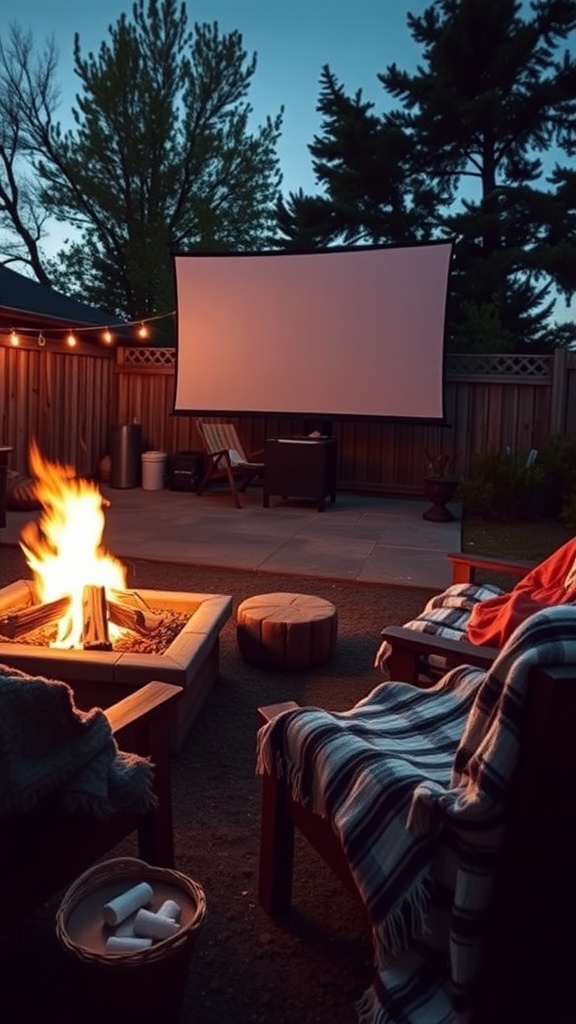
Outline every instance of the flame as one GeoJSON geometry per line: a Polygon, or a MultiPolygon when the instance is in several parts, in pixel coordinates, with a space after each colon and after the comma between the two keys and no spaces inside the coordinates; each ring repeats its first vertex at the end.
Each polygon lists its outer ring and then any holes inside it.
{"type": "MultiPolygon", "coordinates": [[[[102,539],[105,523],[104,510],[105,500],[94,483],[76,476],[74,467],[48,461],[42,456],[35,441],[29,447],[29,466],[35,480],[34,491],[42,506],[37,525],[31,523],[21,534],[20,544],[28,565],[32,571],[40,601],[46,602],[67,596],[71,598],[70,611],[59,621],[57,639],[51,646],[62,648],[81,648],[83,625],[82,595],[84,586],[89,584],[116,590],[126,589],[126,568],[103,548],[102,539]]],[[[109,624],[110,640],[123,632],[109,624]]]]}

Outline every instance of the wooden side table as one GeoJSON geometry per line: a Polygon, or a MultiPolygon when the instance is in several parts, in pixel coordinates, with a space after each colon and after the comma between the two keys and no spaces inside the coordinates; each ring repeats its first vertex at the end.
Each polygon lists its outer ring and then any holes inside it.
{"type": "Polygon", "coordinates": [[[256,595],[243,601],[237,609],[237,640],[239,651],[245,660],[260,667],[275,670],[296,670],[310,668],[321,664],[331,657],[335,649],[337,638],[337,609],[330,601],[312,595],[281,592],[256,595]]]}
{"type": "Polygon", "coordinates": [[[0,446],[0,528],[6,527],[6,512],[7,490],[7,476],[8,460],[13,448],[6,446],[0,446]]]}
{"type": "Polygon", "coordinates": [[[263,507],[268,508],[271,495],[289,496],[314,499],[317,503],[319,511],[324,511],[326,496],[333,504],[336,494],[337,443],[334,437],[317,439],[294,437],[287,438],[267,439],[265,447],[264,484],[263,493],[263,507]]]}

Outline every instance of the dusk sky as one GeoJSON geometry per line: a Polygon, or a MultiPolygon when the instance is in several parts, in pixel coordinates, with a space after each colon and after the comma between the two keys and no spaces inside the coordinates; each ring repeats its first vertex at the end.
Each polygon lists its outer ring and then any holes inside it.
{"type": "MultiPolygon", "coordinates": [[[[283,176],[283,192],[315,189],[308,146],[320,124],[316,110],[322,66],[327,63],[350,95],[361,89],[364,97],[375,102],[377,111],[384,110],[385,93],[376,76],[395,60],[400,66],[414,68],[421,52],[410,36],[406,22],[407,12],[419,14],[430,4],[429,0],[192,0],[186,4],[190,29],[195,22],[217,22],[221,31],[240,30],[247,54],[257,53],[257,68],[249,95],[256,124],[262,124],[267,114],[274,116],[283,104],[285,108],[282,137],[278,150],[283,176]]],[[[78,31],[83,54],[98,51],[101,43],[109,39],[108,26],[115,25],[122,12],[131,17],[132,0],[99,0],[92,4],[70,0],[20,0],[0,5],[0,32],[5,40],[8,27],[14,23],[31,32],[38,49],[53,34],[59,53],[59,80],[63,98],[57,115],[64,125],[70,124],[70,111],[79,82],[73,72],[73,34],[78,31]]]]}
{"type": "MultiPolygon", "coordinates": [[[[414,70],[421,59],[421,49],[410,36],[406,20],[408,12],[419,15],[431,4],[431,0],[189,0],[187,6],[189,29],[197,22],[217,22],[221,32],[240,30],[247,54],[257,54],[257,66],[248,98],[253,110],[253,126],[261,125],[267,115],[273,116],[284,106],[283,128],[278,150],[283,179],[282,190],[285,195],[300,188],[312,193],[317,191],[308,147],[321,125],[316,108],[320,90],[319,81],[322,67],[327,63],[349,96],[361,90],[364,99],[374,102],[374,113],[382,113],[387,107],[387,96],[376,75],[394,61],[403,69],[414,70]]],[[[25,31],[31,30],[37,49],[41,49],[48,37],[54,36],[59,55],[57,80],[61,89],[61,102],[57,115],[64,127],[72,126],[71,111],[79,83],[73,71],[73,34],[78,31],[83,55],[98,52],[101,42],[109,40],[108,28],[124,13],[131,17],[133,0],[101,0],[89,5],[81,0],[20,0],[0,5],[0,32],[4,40],[9,26],[16,23],[25,31]]],[[[51,243],[56,249],[67,230],[62,225],[55,225],[51,243]]],[[[480,198],[474,184],[470,198],[480,198]]],[[[531,16],[528,2],[524,3],[525,16],[531,16]]],[[[550,166],[554,163],[554,154],[550,154],[550,166]]],[[[572,317],[571,311],[561,315],[572,317]]]]}

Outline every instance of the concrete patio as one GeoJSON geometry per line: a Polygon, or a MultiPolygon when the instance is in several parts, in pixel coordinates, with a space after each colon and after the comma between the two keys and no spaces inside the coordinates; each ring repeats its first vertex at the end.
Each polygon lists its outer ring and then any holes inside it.
{"type": "MultiPolygon", "coordinates": [[[[338,493],[335,504],[330,504],[320,513],[313,502],[271,498],[270,508],[263,509],[261,489],[254,487],[242,495],[243,509],[235,509],[229,494],[215,489],[199,497],[194,493],[169,490],[146,491],[139,488],[117,489],[102,484],[100,489],[110,503],[106,512],[105,547],[119,558],[141,558],[166,562],[253,570],[438,589],[448,585],[451,576],[445,553],[461,550],[460,508],[451,506],[457,519],[448,523],[434,523],[421,518],[428,502],[338,493]]],[[[7,512],[7,525],[0,533],[0,544],[17,544],[22,525],[38,516],[37,512],[7,512]]]]}

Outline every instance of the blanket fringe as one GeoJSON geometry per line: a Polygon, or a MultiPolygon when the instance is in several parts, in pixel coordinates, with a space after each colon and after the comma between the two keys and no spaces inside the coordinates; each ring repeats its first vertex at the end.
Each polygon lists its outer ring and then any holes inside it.
{"type": "Polygon", "coordinates": [[[358,1024],[395,1024],[391,1020],[388,1013],[383,1009],[376,995],[374,988],[372,987],[365,991],[363,995],[356,1003],[356,1008],[358,1024]]]}
{"type": "Polygon", "coordinates": [[[382,966],[399,953],[406,949],[415,936],[424,932],[426,928],[426,917],[430,902],[430,875],[426,874],[414,883],[407,896],[395,909],[391,911],[382,923],[374,927],[373,933],[377,966],[382,966]]]}

